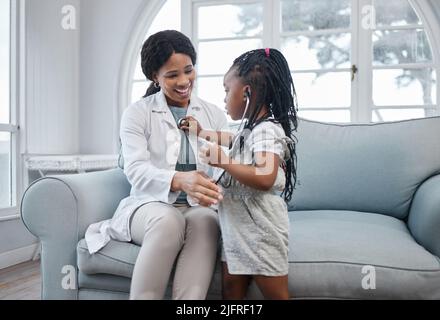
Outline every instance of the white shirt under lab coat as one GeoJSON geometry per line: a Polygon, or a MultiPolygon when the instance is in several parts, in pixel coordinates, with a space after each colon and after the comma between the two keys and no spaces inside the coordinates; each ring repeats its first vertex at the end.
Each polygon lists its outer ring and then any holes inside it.
{"type": "MultiPolygon", "coordinates": [[[[175,168],[180,151],[181,135],[174,118],[168,106],[164,94],[160,91],[133,104],[126,109],[122,117],[120,131],[120,136],[122,144],[122,152],[124,160],[124,172],[132,186],[130,196],[121,201],[112,219],[99,222],[88,226],[85,237],[89,251],[92,254],[98,251],[112,239],[126,242],[131,241],[129,221],[135,210],[144,204],[158,201],[173,204],[181,192],[170,192],[171,181],[176,172],[175,168]]],[[[197,97],[193,94],[186,114],[195,117],[204,129],[219,131],[227,130],[227,118],[221,109],[197,97]]],[[[220,174],[218,170],[200,162],[198,154],[202,141],[197,139],[196,134],[189,134],[189,141],[196,157],[197,170],[203,171],[212,177],[220,174]]],[[[188,196],[188,202],[192,207],[198,204],[188,196]]]]}

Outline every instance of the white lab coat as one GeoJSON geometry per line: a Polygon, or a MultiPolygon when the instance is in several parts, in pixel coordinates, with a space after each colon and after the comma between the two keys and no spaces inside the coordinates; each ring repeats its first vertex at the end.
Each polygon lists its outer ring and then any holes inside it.
{"type": "MultiPolygon", "coordinates": [[[[167,104],[164,94],[160,91],[133,104],[126,109],[121,120],[120,134],[124,161],[124,172],[132,187],[130,196],[121,201],[112,219],[103,221],[90,225],[85,236],[89,251],[92,254],[98,251],[112,239],[120,241],[131,241],[129,221],[135,210],[145,203],[158,201],[171,204],[175,202],[180,192],[171,192],[170,188],[180,150],[181,135],[174,118],[167,104]]],[[[219,131],[227,130],[227,119],[223,111],[214,105],[192,95],[187,114],[196,118],[204,129],[219,131]]],[[[203,141],[197,139],[196,135],[191,135],[189,140],[197,161],[197,170],[201,170],[211,176],[215,176],[219,174],[218,170],[200,162],[197,151],[203,141]]],[[[198,205],[188,195],[188,201],[191,206],[198,205]]]]}

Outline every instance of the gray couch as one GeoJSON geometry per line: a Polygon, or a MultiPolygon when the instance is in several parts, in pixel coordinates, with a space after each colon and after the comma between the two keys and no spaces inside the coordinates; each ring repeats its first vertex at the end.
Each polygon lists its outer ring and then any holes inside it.
{"type": "MultiPolygon", "coordinates": [[[[440,299],[440,117],[380,124],[350,125],[337,125],[301,120],[298,129],[298,184],[290,207],[290,250],[289,289],[292,298],[405,299],[440,299]]],[[[89,255],[83,237],[88,224],[111,217],[121,199],[129,194],[130,186],[120,169],[85,174],[48,177],[33,183],[24,194],[22,202],[22,218],[29,230],[42,241],[42,298],[47,299],[127,299],[131,274],[140,247],[133,244],[113,241],[95,255],[89,255]]],[[[209,293],[209,298],[220,298],[220,272],[217,266],[209,293]]],[[[248,294],[250,298],[262,297],[253,283],[248,294]]]]}

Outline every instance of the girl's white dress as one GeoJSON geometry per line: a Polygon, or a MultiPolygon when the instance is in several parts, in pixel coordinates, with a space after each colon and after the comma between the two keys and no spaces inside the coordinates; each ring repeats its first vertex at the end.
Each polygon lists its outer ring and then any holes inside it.
{"type": "MultiPolygon", "coordinates": [[[[284,200],[280,195],[285,185],[285,174],[283,169],[279,166],[277,178],[271,191],[260,191],[241,184],[226,172],[220,183],[224,190],[224,198],[219,205],[219,218],[223,243],[222,260],[227,262],[229,274],[280,276],[288,274],[288,245],[289,223],[287,206],[284,200]]],[[[229,155],[243,164],[254,164],[253,153],[264,151],[275,153],[280,157],[281,162],[288,159],[290,154],[287,145],[293,141],[286,136],[281,125],[268,121],[264,121],[258,125],[244,137],[244,146],[242,152],[239,151],[240,142],[236,141],[229,155]]]]}

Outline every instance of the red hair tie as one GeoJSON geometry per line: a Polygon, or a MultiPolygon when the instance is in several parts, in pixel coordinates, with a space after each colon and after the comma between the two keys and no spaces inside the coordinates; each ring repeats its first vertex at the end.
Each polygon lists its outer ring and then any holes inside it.
{"type": "Polygon", "coordinates": [[[266,57],[268,57],[270,56],[270,48],[267,48],[265,49],[266,57]]]}

